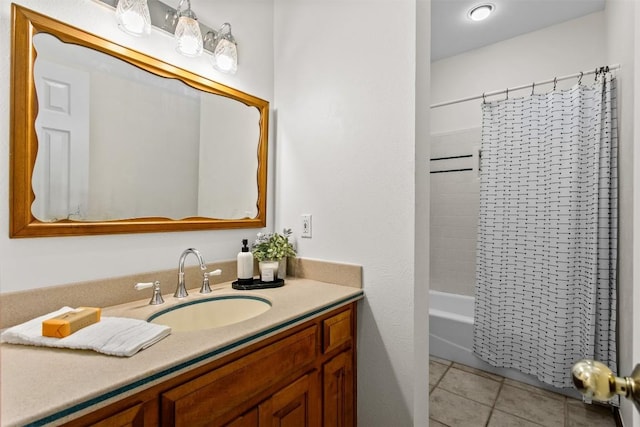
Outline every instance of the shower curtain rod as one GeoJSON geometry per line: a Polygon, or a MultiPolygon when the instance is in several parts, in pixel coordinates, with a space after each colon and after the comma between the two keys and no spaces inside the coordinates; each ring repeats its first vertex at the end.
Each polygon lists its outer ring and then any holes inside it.
{"type": "Polygon", "coordinates": [[[535,86],[558,82],[559,81],[590,75],[603,72],[607,68],[609,72],[620,68],[620,64],[615,64],[607,67],[601,67],[590,71],[581,72],[551,79],[545,81],[532,83],[511,88],[484,93],[480,95],[444,102],[430,105],[430,108],[436,108],[468,101],[485,98],[491,96],[497,95],[527,88],[535,89],[535,86]]]}

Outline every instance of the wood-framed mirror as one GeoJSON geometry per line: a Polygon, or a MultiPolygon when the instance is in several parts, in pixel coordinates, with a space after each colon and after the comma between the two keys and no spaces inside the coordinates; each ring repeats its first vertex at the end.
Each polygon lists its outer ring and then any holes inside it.
{"type": "Polygon", "coordinates": [[[12,22],[10,144],[10,237],[40,237],[265,227],[266,222],[267,163],[269,106],[267,101],[208,79],[20,6],[12,4],[12,22]]]}

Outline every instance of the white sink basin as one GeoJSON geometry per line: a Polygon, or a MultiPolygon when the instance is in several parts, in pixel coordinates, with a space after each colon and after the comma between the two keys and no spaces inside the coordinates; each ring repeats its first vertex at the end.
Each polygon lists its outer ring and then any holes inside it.
{"type": "Polygon", "coordinates": [[[148,322],[170,326],[174,332],[199,330],[216,328],[240,322],[254,317],[265,312],[271,308],[271,303],[265,299],[253,296],[220,296],[199,300],[189,301],[161,311],[149,317],[148,322]]]}

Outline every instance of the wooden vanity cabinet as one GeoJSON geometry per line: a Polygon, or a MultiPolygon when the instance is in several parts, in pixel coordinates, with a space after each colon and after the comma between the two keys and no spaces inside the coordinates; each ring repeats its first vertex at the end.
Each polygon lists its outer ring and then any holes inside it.
{"type": "Polygon", "coordinates": [[[104,426],[108,425],[151,426],[190,426],[263,427],[267,426],[348,427],[356,425],[355,342],[356,320],[356,302],[325,314],[203,366],[194,369],[71,422],[68,426],[104,426]]]}

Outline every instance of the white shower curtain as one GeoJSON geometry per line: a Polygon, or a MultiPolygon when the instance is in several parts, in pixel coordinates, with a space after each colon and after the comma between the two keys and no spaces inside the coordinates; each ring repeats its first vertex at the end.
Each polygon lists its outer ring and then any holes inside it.
{"type": "Polygon", "coordinates": [[[616,372],[617,150],[615,79],[609,73],[599,76],[592,86],[579,85],[567,90],[484,103],[483,112],[480,206],[477,254],[474,353],[493,366],[515,368],[553,386],[565,388],[571,386],[570,367],[580,358],[598,359],[616,372]]]}

